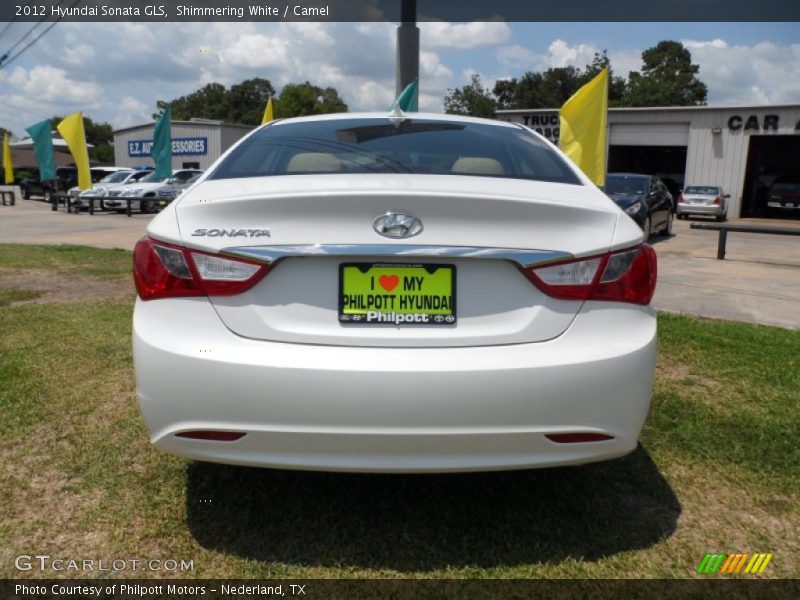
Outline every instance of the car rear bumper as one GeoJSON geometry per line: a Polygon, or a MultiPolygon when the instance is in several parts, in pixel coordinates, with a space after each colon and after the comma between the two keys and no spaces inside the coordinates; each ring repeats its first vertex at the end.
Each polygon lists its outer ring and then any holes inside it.
{"type": "Polygon", "coordinates": [[[677,214],[691,214],[717,216],[722,216],[725,212],[725,207],[721,205],[696,205],[681,203],[677,204],[677,214]]]}
{"type": "Polygon", "coordinates": [[[269,467],[340,471],[421,472],[496,470],[577,464],[613,458],[632,451],[649,408],[656,347],[654,311],[649,307],[608,303],[587,303],[565,334],[546,342],[502,346],[451,348],[392,348],[338,347],[266,342],[239,337],[224,327],[206,298],[136,301],[133,342],[139,402],[155,446],[174,454],[205,461],[269,467]],[[192,430],[233,431],[247,434],[236,442],[190,440],[175,435],[192,430]],[[544,435],[565,432],[605,433],[614,439],[598,442],[554,443],[544,435]]]}

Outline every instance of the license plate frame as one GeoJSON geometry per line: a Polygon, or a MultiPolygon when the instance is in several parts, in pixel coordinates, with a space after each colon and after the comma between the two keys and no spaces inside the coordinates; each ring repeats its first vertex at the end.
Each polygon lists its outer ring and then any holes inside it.
{"type": "Polygon", "coordinates": [[[389,263],[380,261],[340,263],[339,267],[338,290],[338,320],[342,325],[395,327],[404,326],[455,326],[458,320],[456,302],[456,268],[455,264],[429,263],[389,263]],[[429,294],[419,293],[421,289],[405,289],[410,285],[423,287],[428,282],[431,288],[446,287],[449,279],[449,294],[436,292],[429,294]],[[365,285],[366,278],[371,278],[370,287],[365,294],[352,286],[365,285]],[[419,282],[420,276],[427,278],[419,282]],[[402,297],[411,298],[403,302],[402,297]],[[381,277],[388,278],[381,283],[381,277]],[[385,283],[388,287],[380,288],[385,283]],[[373,299],[370,305],[370,295],[373,299]]]}

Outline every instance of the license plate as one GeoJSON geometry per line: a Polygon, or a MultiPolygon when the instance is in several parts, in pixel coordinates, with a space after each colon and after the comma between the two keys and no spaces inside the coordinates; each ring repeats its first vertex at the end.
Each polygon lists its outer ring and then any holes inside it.
{"type": "Polygon", "coordinates": [[[340,265],[339,290],[339,322],[366,325],[454,325],[457,320],[455,302],[455,265],[428,264],[346,263],[340,265]]]}

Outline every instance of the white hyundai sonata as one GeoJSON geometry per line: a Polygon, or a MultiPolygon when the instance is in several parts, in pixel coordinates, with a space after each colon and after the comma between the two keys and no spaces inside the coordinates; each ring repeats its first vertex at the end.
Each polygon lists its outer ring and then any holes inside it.
{"type": "Polygon", "coordinates": [[[656,284],[655,252],[642,242],[642,230],[551,144],[527,128],[515,124],[462,117],[416,113],[412,115],[342,114],[281,120],[259,128],[233,147],[188,191],[155,218],[134,251],[134,273],[138,294],[132,328],[138,396],[154,444],[165,451],[199,460],[267,467],[338,471],[421,472],[498,470],[577,464],[614,458],[632,451],[649,408],[656,354],[656,318],[649,304],[656,284]]]}

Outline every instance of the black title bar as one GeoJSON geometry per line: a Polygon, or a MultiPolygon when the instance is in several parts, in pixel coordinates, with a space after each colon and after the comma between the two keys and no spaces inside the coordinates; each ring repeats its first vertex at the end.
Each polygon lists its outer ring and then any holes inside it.
{"type": "MultiPolygon", "coordinates": [[[[401,22],[403,0],[253,0],[92,0],[3,0],[0,4],[0,21],[130,22],[260,21],[265,22],[299,21],[336,22],[401,22]]],[[[800,2],[796,0],[672,0],[666,2],[646,2],[636,0],[416,0],[418,20],[460,22],[479,21],[590,22],[739,22],[750,21],[771,22],[800,21],[800,2]]]]}

